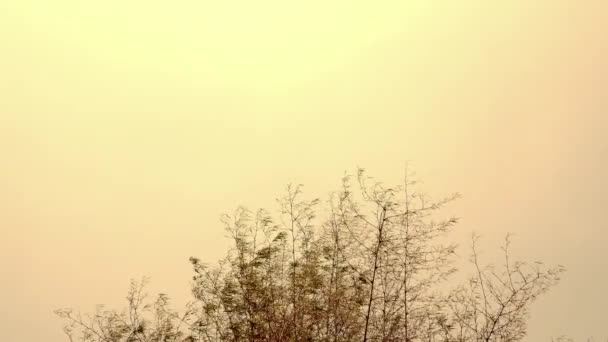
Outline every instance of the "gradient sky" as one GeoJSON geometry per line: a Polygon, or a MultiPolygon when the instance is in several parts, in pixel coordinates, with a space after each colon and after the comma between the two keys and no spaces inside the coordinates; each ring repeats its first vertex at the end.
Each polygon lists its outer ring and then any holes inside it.
{"type": "Polygon", "coordinates": [[[191,274],[188,259],[192,254],[211,261],[222,255],[227,245],[218,217],[238,205],[270,206],[288,181],[302,182],[310,195],[323,197],[336,188],[343,173],[360,165],[382,180],[399,182],[405,161],[410,161],[432,195],[460,192],[465,197],[449,209],[463,218],[455,233],[460,240],[475,230],[483,236],[483,253],[490,259],[505,232],[514,232],[516,255],[568,267],[562,283],[534,305],[528,341],[549,341],[551,336],[567,334],[581,341],[588,336],[607,338],[608,232],[606,217],[608,203],[608,1],[519,0],[505,1],[283,1],[191,0],[163,1],[0,0],[0,342],[66,342],[53,309],[70,305],[90,312],[97,302],[120,308],[131,277],[152,276],[151,292],[169,292],[179,304],[188,297],[191,274]]]}

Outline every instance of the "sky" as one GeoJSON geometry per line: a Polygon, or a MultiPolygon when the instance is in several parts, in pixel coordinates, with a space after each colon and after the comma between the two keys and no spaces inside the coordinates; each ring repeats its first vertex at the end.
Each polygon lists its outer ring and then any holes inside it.
{"type": "Polygon", "coordinates": [[[506,232],[514,233],[514,252],[521,258],[563,265],[568,269],[559,285],[533,305],[527,341],[545,341],[564,333],[583,342],[586,337],[607,338],[608,232],[605,216],[608,205],[608,2],[591,0],[483,1],[386,0],[368,1],[185,0],[161,1],[0,0],[0,308],[0,340],[10,342],[67,341],[52,310],[68,306],[92,312],[96,303],[121,308],[130,278],[151,277],[150,293],[168,292],[179,304],[188,298],[191,273],[187,257],[195,256],[212,261],[222,256],[228,245],[218,217],[239,205],[274,208],[274,200],[289,182],[303,183],[310,197],[325,197],[338,187],[343,173],[361,167],[385,183],[398,183],[408,161],[432,196],[460,192],[464,197],[447,210],[462,218],[454,233],[466,255],[467,237],[474,231],[482,236],[482,257],[492,258],[506,232]]]}

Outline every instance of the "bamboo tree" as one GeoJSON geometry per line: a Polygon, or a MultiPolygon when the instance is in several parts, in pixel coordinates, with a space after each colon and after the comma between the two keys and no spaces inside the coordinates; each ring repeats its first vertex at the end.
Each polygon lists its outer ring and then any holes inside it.
{"type": "Polygon", "coordinates": [[[319,342],[394,341],[419,342],[517,342],[525,336],[530,304],[558,282],[563,267],[545,268],[539,263],[512,262],[509,250],[510,241],[508,236],[503,247],[504,263],[500,270],[481,264],[477,246],[477,237],[473,238],[471,263],[475,272],[467,282],[446,293],[444,281],[455,271],[452,257],[456,246],[446,242],[447,235],[457,222],[455,217],[442,218],[441,209],[457,198],[456,194],[434,200],[419,190],[413,175],[406,170],[403,184],[390,188],[369,177],[360,169],[352,176],[345,176],[338,191],[331,194],[323,211],[318,200],[304,200],[301,186],[288,186],[284,195],[278,199],[277,214],[261,209],[254,212],[240,206],[232,215],[222,215],[222,221],[233,246],[214,268],[195,258],[190,259],[194,272],[192,287],[193,300],[180,315],[170,309],[168,296],[162,294],[152,301],[144,292],[145,282],[133,282],[127,297],[127,310],[119,312],[99,307],[93,315],[81,315],[67,308],[56,312],[68,322],[64,330],[71,342],[319,342]]]}

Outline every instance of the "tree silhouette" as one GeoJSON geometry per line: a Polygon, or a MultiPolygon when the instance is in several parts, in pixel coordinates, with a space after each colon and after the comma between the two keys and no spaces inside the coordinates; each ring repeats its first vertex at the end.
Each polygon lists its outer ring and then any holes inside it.
{"type": "Polygon", "coordinates": [[[301,185],[288,185],[284,196],[277,200],[279,209],[276,217],[264,209],[253,212],[240,206],[232,215],[224,215],[221,220],[232,242],[232,248],[216,267],[212,267],[194,257],[189,258],[194,270],[193,299],[181,314],[170,310],[168,297],[162,293],[152,302],[144,293],[145,280],[133,283],[127,297],[129,307],[123,312],[109,311],[100,306],[94,314],[83,316],[65,308],[56,313],[67,320],[65,331],[71,342],[265,341],[308,341],[503,342],[519,341],[525,336],[530,304],[559,281],[559,275],[565,270],[560,266],[545,269],[542,264],[512,261],[509,251],[510,240],[508,235],[503,248],[504,264],[499,268],[481,265],[476,248],[478,237],[473,237],[471,260],[475,272],[465,283],[450,289],[446,281],[456,270],[454,266],[455,244],[446,243],[447,234],[458,221],[454,217],[441,218],[441,209],[458,198],[457,193],[435,201],[418,190],[418,185],[407,170],[403,183],[390,188],[366,175],[362,168],[354,175],[344,176],[340,188],[325,201],[304,198],[301,185]]]}

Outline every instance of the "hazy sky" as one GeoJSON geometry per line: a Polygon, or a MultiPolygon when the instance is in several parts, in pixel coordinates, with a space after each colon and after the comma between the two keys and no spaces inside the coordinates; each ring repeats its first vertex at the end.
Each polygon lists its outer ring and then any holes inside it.
{"type": "Polygon", "coordinates": [[[270,206],[288,181],[302,182],[311,196],[324,196],[338,186],[342,173],[361,165],[383,181],[400,181],[405,161],[410,161],[431,194],[462,193],[464,198],[448,209],[463,218],[456,234],[462,238],[475,231],[483,235],[483,255],[490,257],[505,232],[514,232],[516,254],[569,268],[561,284],[534,305],[528,341],[548,341],[558,335],[607,337],[608,281],[608,228],[605,217],[608,203],[608,1],[517,0],[505,1],[355,1],[186,0],[164,1],[0,0],[0,342],[66,342],[53,309],[70,305],[89,311],[99,302],[120,308],[131,277],[152,276],[151,292],[169,292],[179,303],[187,298],[191,276],[188,257],[194,255],[214,261],[226,248],[218,215],[239,205],[270,206]]]}

